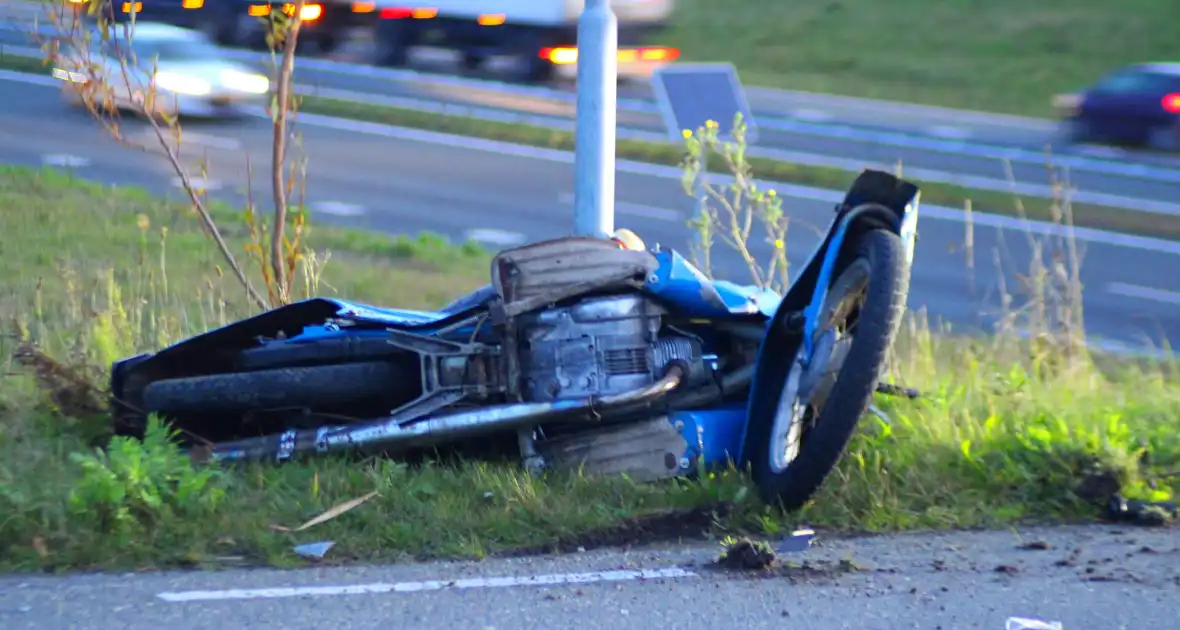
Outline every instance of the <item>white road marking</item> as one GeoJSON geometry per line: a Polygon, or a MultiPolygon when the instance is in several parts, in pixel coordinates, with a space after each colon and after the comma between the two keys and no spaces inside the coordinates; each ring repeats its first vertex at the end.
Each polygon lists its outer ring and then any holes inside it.
{"type": "Polygon", "coordinates": [[[527,236],[522,233],[502,230],[491,228],[479,228],[469,230],[464,233],[465,238],[473,241],[496,246],[510,246],[522,244],[527,241],[527,236]]]}
{"type": "MultiPolygon", "coordinates": [[[[196,190],[215,191],[222,189],[223,185],[219,181],[196,176],[190,178],[190,182],[196,190]]],[[[184,188],[184,181],[179,177],[174,177],[171,181],[172,186],[178,188],[184,188]]]]}
{"type": "Polygon", "coordinates": [[[50,154],[42,156],[42,163],[51,166],[67,168],[78,168],[88,166],[91,162],[89,159],[78,156],[67,154],[50,154]]]}
{"type": "Polygon", "coordinates": [[[1126,297],[1136,298],[1170,304],[1180,305],[1180,292],[1118,282],[1110,282],[1106,287],[1108,292],[1126,297]]]}
{"type": "MultiPolygon", "coordinates": [[[[616,201],[615,206],[616,213],[672,222],[682,222],[687,219],[683,213],[673,209],[616,201]]],[[[559,197],[559,203],[570,204],[574,203],[574,195],[570,193],[562,193],[559,197]]]]}
{"type": "Polygon", "coordinates": [[[1118,148],[1095,145],[1079,145],[1074,150],[1075,152],[1095,157],[1121,159],[1128,157],[1127,151],[1118,148]]]}
{"type": "Polygon", "coordinates": [[[927,128],[926,131],[929,135],[946,139],[959,140],[968,140],[971,136],[970,131],[962,128],[942,125],[938,125],[927,128]]]}
{"type": "Polygon", "coordinates": [[[697,573],[678,568],[667,568],[654,570],[614,571],[526,576],[510,576],[448,580],[438,580],[307,587],[287,587],[201,591],[164,592],[157,594],[158,599],[179,604],[185,602],[289,598],[295,597],[424,592],[452,589],[469,589],[544,586],[560,586],[606,582],[619,582],[658,579],[679,579],[700,577],[697,573]]]}
{"type": "Polygon", "coordinates": [[[311,204],[311,209],[313,213],[318,212],[331,215],[340,216],[361,216],[367,213],[367,210],[361,205],[337,201],[326,201],[311,204]]]}
{"type": "Polygon", "coordinates": [[[833,116],[820,110],[812,109],[797,109],[790,112],[790,117],[800,120],[812,122],[824,122],[833,120],[833,116]]]}

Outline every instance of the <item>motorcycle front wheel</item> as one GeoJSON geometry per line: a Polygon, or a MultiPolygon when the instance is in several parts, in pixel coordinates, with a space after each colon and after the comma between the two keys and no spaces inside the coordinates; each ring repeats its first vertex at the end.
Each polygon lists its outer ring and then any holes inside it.
{"type": "Polygon", "coordinates": [[[866,232],[859,241],[855,257],[842,267],[829,288],[819,320],[812,357],[802,357],[802,345],[788,373],[773,414],[761,414],[750,419],[744,451],[755,483],[765,501],[791,512],[802,507],[815,493],[839,461],[868,406],[885,366],[888,352],[896,336],[905,307],[909,281],[909,270],[902,241],[894,232],[879,229],[866,232]]]}

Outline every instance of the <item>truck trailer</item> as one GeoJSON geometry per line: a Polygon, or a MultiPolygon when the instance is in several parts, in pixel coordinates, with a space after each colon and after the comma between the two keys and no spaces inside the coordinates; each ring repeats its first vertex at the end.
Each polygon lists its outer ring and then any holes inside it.
{"type": "MultiPolygon", "coordinates": [[[[359,31],[368,31],[375,49],[373,65],[398,68],[407,65],[413,48],[426,47],[457,52],[464,70],[477,70],[493,57],[509,56],[515,60],[515,79],[527,82],[547,82],[563,71],[572,72],[577,62],[577,25],[585,0],[425,0],[423,5],[406,4],[403,0],[306,0],[301,10],[301,52],[311,49],[330,54],[359,31]]],[[[266,44],[264,22],[277,10],[292,16],[297,4],[264,0],[141,0],[137,1],[107,0],[106,12],[122,23],[135,11],[137,20],[159,22],[200,30],[221,46],[258,46],[266,44]]],[[[618,21],[619,74],[644,74],[661,65],[674,61],[680,54],[675,48],[641,44],[655,36],[669,24],[675,0],[610,0],[618,21]]],[[[66,0],[80,6],[90,0],[66,0]]]]}

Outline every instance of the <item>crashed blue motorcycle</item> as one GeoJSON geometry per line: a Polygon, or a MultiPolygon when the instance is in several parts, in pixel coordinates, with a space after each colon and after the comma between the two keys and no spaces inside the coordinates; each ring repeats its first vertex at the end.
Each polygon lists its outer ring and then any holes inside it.
{"type": "Polygon", "coordinates": [[[560,238],[500,252],[491,263],[491,284],[435,312],[386,309],[322,297],[295,303],[201,334],[156,352],[117,361],[111,373],[116,433],[141,436],[149,413],[164,417],[187,438],[192,457],[229,462],[246,460],[281,461],[309,454],[351,451],[403,452],[507,436],[527,468],[578,467],[589,473],[624,473],[647,480],[692,473],[704,467],[734,463],[748,468],[764,499],[790,510],[803,506],[835,466],[876,391],[913,394],[879,382],[906,303],[918,215],[919,188],[886,172],[868,170],[859,175],[836,210],[828,232],[786,294],[708,279],[675,251],[645,247],[635,238],[560,238]]]}

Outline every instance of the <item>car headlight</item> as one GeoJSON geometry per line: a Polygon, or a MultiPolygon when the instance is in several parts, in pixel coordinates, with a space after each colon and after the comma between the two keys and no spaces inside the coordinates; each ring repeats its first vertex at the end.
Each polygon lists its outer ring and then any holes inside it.
{"type": "Polygon", "coordinates": [[[270,89],[269,79],[265,76],[258,74],[241,72],[232,70],[222,72],[221,81],[224,86],[231,89],[252,94],[266,94],[270,89]]]}
{"type": "Polygon", "coordinates": [[[194,95],[200,96],[210,93],[212,88],[209,82],[199,78],[186,76],[167,72],[161,72],[156,75],[155,79],[156,87],[179,94],[194,95]]]}

